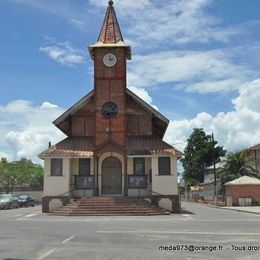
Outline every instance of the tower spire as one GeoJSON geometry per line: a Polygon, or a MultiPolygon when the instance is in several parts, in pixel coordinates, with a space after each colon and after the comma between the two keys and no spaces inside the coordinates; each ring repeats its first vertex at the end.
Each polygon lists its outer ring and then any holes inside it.
{"type": "Polygon", "coordinates": [[[97,42],[110,43],[117,43],[118,41],[122,41],[123,43],[123,39],[119,25],[116,15],[113,5],[113,1],[111,0],[108,3],[109,5],[107,9],[103,24],[98,38],[97,42]]]}
{"type": "Polygon", "coordinates": [[[114,2],[111,0],[108,3],[108,5],[107,9],[101,29],[97,41],[94,45],[89,46],[89,51],[92,58],[94,57],[94,49],[98,47],[125,47],[127,50],[127,58],[131,60],[131,47],[124,42],[123,38],[118,21],[116,15],[114,7],[114,2]]]}

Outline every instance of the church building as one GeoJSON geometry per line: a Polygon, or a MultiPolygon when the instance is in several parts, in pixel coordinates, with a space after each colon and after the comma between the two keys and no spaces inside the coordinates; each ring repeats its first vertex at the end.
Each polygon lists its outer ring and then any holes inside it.
{"type": "Polygon", "coordinates": [[[172,212],[178,211],[179,203],[177,184],[177,161],[181,154],[177,149],[165,142],[163,138],[169,123],[168,119],[127,88],[127,61],[131,60],[131,47],[123,39],[113,5],[113,1],[109,1],[103,24],[97,42],[88,48],[90,56],[94,63],[94,89],[87,94],[53,122],[67,137],[59,143],[51,146],[38,156],[44,160],[44,179],[43,212],[51,212],[67,204],[72,198],[93,197],[141,197],[149,199],[153,203],[172,212]]]}

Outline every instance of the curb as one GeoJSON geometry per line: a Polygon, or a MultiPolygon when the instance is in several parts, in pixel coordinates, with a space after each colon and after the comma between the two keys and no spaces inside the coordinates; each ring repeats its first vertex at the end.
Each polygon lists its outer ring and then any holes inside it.
{"type": "Polygon", "coordinates": [[[227,208],[222,206],[218,206],[210,204],[204,204],[196,202],[192,202],[194,203],[198,203],[199,205],[203,205],[214,208],[228,210],[240,212],[249,213],[253,214],[260,215],[260,212],[250,211],[241,209],[227,208]]]}
{"type": "Polygon", "coordinates": [[[222,207],[218,207],[214,206],[217,208],[223,209],[226,210],[230,210],[240,212],[249,213],[253,214],[260,215],[260,212],[248,211],[247,210],[235,209],[222,207]]]}

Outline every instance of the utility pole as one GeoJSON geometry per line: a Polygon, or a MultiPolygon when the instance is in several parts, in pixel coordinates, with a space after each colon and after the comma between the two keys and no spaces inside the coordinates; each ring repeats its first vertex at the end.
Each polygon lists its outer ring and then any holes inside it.
{"type": "Polygon", "coordinates": [[[213,154],[213,165],[214,169],[213,167],[214,179],[214,201],[216,206],[217,204],[217,187],[216,172],[215,156],[215,144],[214,135],[212,132],[212,145],[213,151],[212,156],[213,154]]]}

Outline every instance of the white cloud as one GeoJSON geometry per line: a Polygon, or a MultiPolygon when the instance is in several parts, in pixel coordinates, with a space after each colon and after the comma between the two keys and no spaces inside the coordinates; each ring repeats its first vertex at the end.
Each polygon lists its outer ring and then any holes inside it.
{"type": "MultiPolygon", "coordinates": [[[[114,7],[120,11],[118,12],[130,12],[133,10],[142,10],[152,4],[150,0],[141,0],[137,1],[121,0],[119,1],[115,0],[114,3],[114,7]]],[[[108,7],[108,0],[98,0],[100,1],[93,0],[89,0],[89,1],[93,6],[102,8],[103,10],[107,5],[108,7]]]]}
{"type": "Polygon", "coordinates": [[[231,151],[235,151],[249,147],[260,142],[260,121],[259,98],[260,95],[259,80],[251,81],[245,86],[249,87],[241,90],[239,96],[232,101],[235,105],[234,110],[226,113],[222,112],[218,113],[215,117],[205,112],[199,114],[194,118],[190,120],[183,120],[171,121],[169,128],[164,139],[173,144],[180,143],[182,144],[175,146],[183,150],[186,144],[186,140],[192,132],[194,128],[204,128],[208,134],[213,133],[215,134],[216,140],[228,150],[231,151]]]}
{"type": "Polygon", "coordinates": [[[44,108],[42,109],[47,108],[58,108],[58,106],[54,104],[52,104],[48,102],[43,102],[43,103],[40,108],[44,108]]]}
{"type": "Polygon", "coordinates": [[[85,22],[81,20],[74,18],[70,20],[71,23],[81,29],[84,29],[86,26],[85,22]]]}
{"type": "Polygon", "coordinates": [[[202,52],[198,51],[167,51],[149,54],[147,55],[138,55],[133,58],[133,62],[129,63],[129,69],[128,80],[130,85],[134,85],[138,87],[148,87],[171,83],[176,88],[183,88],[188,91],[193,92],[207,93],[208,92],[223,92],[238,89],[247,81],[254,76],[254,72],[251,71],[246,67],[234,63],[228,51],[214,50],[216,51],[206,51],[202,52]]]}
{"type": "Polygon", "coordinates": [[[70,42],[66,42],[62,43],[62,42],[53,43],[52,39],[52,44],[44,47],[40,47],[40,51],[45,53],[53,60],[63,65],[70,66],[72,66],[80,64],[85,63],[85,59],[84,52],[81,50],[77,49],[72,46],[70,42]]]}
{"type": "Polygon", "coordinates": [[[61,131],[56,128],[51,122],[58,117],[64,110],[56,105],[46,102],[39,106],[38,106],[31,102],[24,100],[17,100],[11,102],[4,106],[0,106],[0,126],[1,124],[0,133],[0,147],[5,150],[0,151],[0,156],[3,156],[9,159],[18,159],[25,156],[38,162],[40,161],[37,157],[38,153],[47,148],[49,140],[50,142],[55,143],[63,138],[64,136],[61,131]]]}
{"type": "Polygon", "coordinates": [[[158,110],[158,106],[157,108],[156,106],[152,104],[152,98],[147,91],[143,88],[138,88],[134,86],[129,86],[129,89],[133,92],[139,97],[147,103],[157,110],[158,110]]]}
{"type": "Polygon", "coordinates": [[[232,100],[232,101],[236,108],[238,110],[244,107],[255,111],[260,112],[260,79],[256,79],[258,80],[255,80],[242,86],[242,87],[239,92],[241,94],[237,98],[232,100]]]}
{"type": "MultiPolygon", "coordinates": [[[[221,21],[220,21],[205,10],[213,1],[209,0],[171,0],[162,2],[147,0],[135,1],[121,0],[123,1],[116,1],[115,6],[121,20],[127,19],[129,25],[126,29],[131,38],[135,39],[135,42],[141,44],[142,48],[150,48],[156,46],[163,46],[175,44],[184,44],[193,42],[200,43],[207,43],[211,41],[227,42],[234,35],[241,33],[241,29],[231,27],[227,28],[221,28],[219,25],[221,21]]],[[[91,4],[103,10],[107,4],[106,0],[100,1],[90,0],[91,4]]]]}
{"type": "MultiPolygon", "coordinates": [[[[151,48],[157,46],[165,47],[175,45],[182,45],[188,43],[206,43],[214,41],[223,42],[229,41],[231,37],[248,31],[248,26],[242,25],[234,27],[223,27],[220,20],[213,16],[207,9],[213,2],[213,0],[171,0],[163,1],[141,0],[137,1],[121,0],[114,3],[121,26],[122,28],[127,22],[128,26],[123,30],[126,37],[132,39],[137,46],[144,48],[151,48]]],[[[43,13],[47,12],[62,18],[66,20],[78,28],[88,30],[88,24],[93,24],[93,16],[98,16],[103,18],[108,2],[107,0],[102,0],[98,1],[94,0],[84,1],[78,5],[69,0],[58,1],[50,0],[13,0],[12,3],[21,5],[36,9],[43,13]]]]}
{"type": "Polygon", "coordinates": [[[0,152],[0,158],[5,158],[9,161],[13,160],[12,159],[12,157],[10,156],[11,155],[4,152],[0,152]]]}

